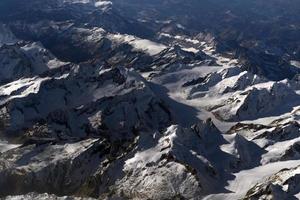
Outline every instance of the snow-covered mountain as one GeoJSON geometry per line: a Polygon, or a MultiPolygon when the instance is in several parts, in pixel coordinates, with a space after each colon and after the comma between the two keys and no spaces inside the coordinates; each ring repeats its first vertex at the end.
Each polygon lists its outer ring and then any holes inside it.
{"type": "Polygon", "coordinates": [[[48,0],[2,0],[0,4],[0,199],[105,199],[110,200],[121,199],[206,199],[210,200],[227,199],[300,199],[300,181],[300,104],[299,47],[299,14],[296,1],[270,0],[275,3],[271,5],[258,1],[246,0],[242,3],[225,0],[218,1],[146,0],[48,0]],[[259,6],[267,6],[270,10],[263,12],[259,6]],[[270,29],[259,32],[263,24],[270,29]]]}

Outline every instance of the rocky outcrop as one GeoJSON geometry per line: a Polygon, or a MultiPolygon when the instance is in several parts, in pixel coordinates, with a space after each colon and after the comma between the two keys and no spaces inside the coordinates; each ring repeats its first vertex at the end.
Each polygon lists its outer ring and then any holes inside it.
{"type": "Polygon", "coordinates": [[[62,67],[66,67],[69,63],[62,62],[52,55],[52,53],[47,50],[39,43],[24,43],[20,42],[16,44],[6,45],[0,46],[0,65],[2,66],[0,74],[0,83],[5,83],[20,79],[21,78],[29,77],[33,77],[38,75],[42,75],[50,71],[54,71],[62,67]]]}
{"type": "Polygon", "coordinates": [[[121,68],[103,70],[99,70],[97,75],[92,66],[75,67],[70,73],[54,78],[46,78],[28,79],[11,83],[2,87],[2,98],[1,105],[3,112],[1,118],[7,120],[6,131],[9,137],[15,134],[21,136],[25,131],[19,132],[25,129],[28,135],[45,134],[55,138],[64,137],[84,137],[88,135],[95,135],[108,134],[110,138],[127,137],[131,137],[129,133],[133,133],[137,129],[149,129],[158,130],[171,121],[171,113],[161,100],[155,96],[143,78],[134,72],[121,68]],[[47,131],[42,134],[33,127],[45,126],[47,131]]]}
{"type": "Polygon", "coordinates": [[[282,112],[291,111],[293,106],[297,104],[299,97],[285,82],[269,82],[255,85],[249,88],[244,91],[239,91],[234,93],[228,98],[224,100],[221,104],[214,107],[210,109],[218,118],[225,120],[233,121],[238,120],[249,120],[254,119],[260,117],[269,116],[279,114],[282,112]]]}
{"type": "Polygon", "coordinates": [[[295,167],[297,168],[286,169],[282,170],[279,172],[267,178],[264,182],[256,184],[254,187],[249,190],[244,198],[245,199],[250,199],[248,200],[257,199],[296,199],[295,195],[299,193],[300,192],[299,183],[300,179],[299,174],[299,167],[295,167]]]}

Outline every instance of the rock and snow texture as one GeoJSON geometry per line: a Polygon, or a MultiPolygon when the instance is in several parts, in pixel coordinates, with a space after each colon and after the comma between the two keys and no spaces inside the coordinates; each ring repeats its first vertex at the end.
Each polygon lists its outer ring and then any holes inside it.
{"type": "Polygon", "coordinates": [[[37,21],[26,15],[27,19],[14,21],[8,25],[0,24],[0,199],[108,199],[196,199],[231,199],[298,199],[300,195],[300,83],[299,75],[295,74],[294,78],[278,81],[270,80],[261,73],[255,74],[231,53],[220,53],[217,48],[218,42],[211,34],[185,34],[186,26],[168,21],[156,21],[152,24],[147,20],[126,19],[116,15],[118,10],[114,8],[115,1],[77,0],[52,0],[42,5],[40,1],[30,0],[27,5],[36,5],[39,10],[37,15],[46,17],[37,21]],[[158,27],[161,31],[151,35],[151,30],[158,27]],[[62,15],[57,19],[53,12],[62,15]],[[123,30],[124,26],[134,30],[123,30]],[[135,35],[135,31],[145,33],[135,35]]]}
{"type": "Polygon", "coordinates": [[[295,199],[297,198],[293,195],[298,195],[299,193],[299,181],[300,167],[298,166],[294,168],[286,168],[267,178],[264,182],[256,184],[255,186],[248,191],[245,197],[247,199],[255,199],[259,198],[264,199],[295,199]]]}
{"type": "Polygon", "coordinates": [[[211,121],[209,120],[200,123],[190,128],[183,128],[177,125],[173,125],[167,128],[165,132],[160,136],[155,133],[154,138],[148,140],[155,144],[151,147],[144,150],[142,145],[145,145],[142,139],[134,156],[126,161],[123,170],[126,175],[121,180],[117,181],[117,191],[124,194],[126,197],[131,199],[137,197],[148,199],[163,199],[181,197],[186,199],[190,199],[194,198],[198,199],[212,192],[212,188],[217,188],[221,178],[217,168],[215,168],[213,156],[219,156],[220,152],[218,146],[218,142],[222,142],[221,134],[211,121]]]}
{"type": "Polygon", "coordinates": [[[283,111],[292,110],[293,106],[297,105],[299,101],[299,96],[284,82],[273,82],[267,83],[258,84],[241,91],[231,94],[232,95],[219,105],[214,106],[211,110],[218,117],[224,120],[251,120],[260,117],[272,116],[277,114],[283,111]]]}
{"type": "MultiPolygon", "coordinates": [[[[264,165],[270,165],[270,177],[285,167],[283,163],[291,161],[294,166],[300,156],[299,146],[298,101],[298,83],[286,80],[274,82],[242,70],[238,67],[194,66],[190,64],[185,69],[180,65],[160,69],[160,74],[153,68],[155,75],[143,73],[147,80],[133,70],[122,67],[109,68],[83,63],[78,65],[67,63],[65,67],[61,66],[59,61],[52,67],[48,66],[47,73],[33,73],[21,78],[16,77],[0,86],[1,96],[1,120],[2,134],[8,142],[1,142],[0,168],[1,186],[0,194],[8,199],[13,198],[46,198],[47,193],[58,195],[48,197],[53,199],[62,198],[56,196],[90,197],[136,199],[165,199],[170,198],[199,199],[206,198],[210,199],[240,198],[244,196],[264,195],[264,191],[253,193],[252,187],[256,187],[255,191],[270,190],[263,181],[267,177],[262,173],[269,168],[259,168],[264,165]],[[223,134],[217,127],[231,126],[227,121],[240,122],[223,134]],[[243,177],[248,175],[254,176],[241,188],[243,177]],[[195,125],[186,127],[188,121],[193,124],[193,114],[196,118],[195,125]],[[195,107],[194,112],[188,107],[195,107]],[[213,120],[205,120],[209,116],[213,120]],[[168,88],[166,92],[162,87],[168,88]]],[[[296,191],[290,194],[285,190],[279,188],[275,195],[295,195],[296,191]]],[[[44,68],[50,61],[49,57],[35,66],[44,68]]],[[[174,54],[160,53],[152,56],[165,56],[174,54]]],[[[34,60],[39,60],[41,54],[37,53],[34,60]]],[[[31,51],[30,44],[23,49],[31,51]]],[[[57,58],[50,56],[53,61],[57,58]]]]}
{"type": "Polygon", "coordinates": [[[8,196],[2,199],[7,200],[23,200],[27,199],[34,200],[96,200],[93,198],[88,198],[76,197],[66,196],[58,197],[58,196],[45,193],[41,194],[35,193],[29,193],[25,195],[22,195],[8,196]]]}
{"type": "Polygon", "coordinates": [[[282,114],[288,111],[292,111],[294,106],[297,106],[300,99],[294,88],[294,84],[287,80],[277,82],[271,81],[245,71],[241,71],[238,67],[230,67],[207,75],[186,83],[183,85],[188,87],[187,88],[188,93],[186,98],[202,101],[204,106],[218,118],[225,121],[231,121],[252,120],[263,117],[267,117],[282,114]]]}
{"type": "Polygon", "coordinates": [[[68,65],[68,63],[63,62],[59,60],[55,57],[39,43],[33,42],[34,43],[21,44],[23,43],[11,44],[7,44],[0,47],[0,62],[1,66],[0,77],[0,82],[7,82],[15,80],[20,78],[27,77],[32,77],[36,75],[41,75],[52,70],[68,65]]]}
{"type": "Polygon", "coordinates": [[[151,128],[159,128],[166,124],[171,120],[171,116],[166,105],[158,98],[154,94],[143,79],[136,73],[123,68],[107,69],[103,70],[88,66],[75,66],[69,73],[59,76],[51,78],[41,78],[23,79],[4,85],[1,89],[1,104],[2,108],[1,119],[8,125],[7,129],[17,133],[25,127],[30,128],[35,125],[44,125],[57,137],[61,136],[78,137],[110,131],[109,137],[113,138],[116,133],[116,137],[112,140],[119,138],[117,136],[128,138],[133,130],[146,126],[149,120],[151,121],[151,128]],[[32,101],[31,105],[27,103],[32,101]]]}

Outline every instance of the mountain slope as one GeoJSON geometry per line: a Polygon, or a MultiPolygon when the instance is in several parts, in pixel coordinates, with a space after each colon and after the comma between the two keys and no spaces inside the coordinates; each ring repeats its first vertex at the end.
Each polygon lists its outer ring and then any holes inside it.
{"type": "Polygon", "coordinates": [[[256,0],[235,1],[221,0],[204,1],[162,0],[147,1],[125,0],[112,1],[88,0],[30,0],[26,1],[12,0],[2,0],[0,6],[0,199],[137,199],[285,199],[299,199],[298,179],[300,160],[300,114],[299,48],[299,8],[297,0],[263,2],[256,0]]]}

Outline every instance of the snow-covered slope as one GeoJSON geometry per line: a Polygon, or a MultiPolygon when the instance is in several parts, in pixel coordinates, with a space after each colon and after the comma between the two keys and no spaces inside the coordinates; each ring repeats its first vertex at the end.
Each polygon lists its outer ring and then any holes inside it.
{"type": "Polygon", "coordinates": [[[222,153],[218,148],[218,143],[222,142],[221,134],[211,121],[209,121],[199,123],[191,128],[186,129],[175,125],[168,127],[164,133],[160,136],[155,134],[153,139],[151,139],[154,144],[151,148],[143,149],[143,143],[138,145],[140,146],[134,156],[126,161],[123,169],[126,175],[116,183],[118,192],[123,192],[126,197],[131,198],[141,197],[151,199],[160,199],[181,197],[186,199],[199,198],[207,194],[212,192],[212,188],[218,187],[218,182],[221,178],[217,168],[214,165],[214,161],[213,156],[218,156],[222,153]],[[125,187],[129,189],[124,190],[125,187]]]}
{"type": "Polygon", "coordinates": [[[286,82],[268,82],[264,83],[255,85],[248,88],[244,91],[240,91],[233,93],[230,97],[225,99],[221,104],[214,105],[210,110],[218,117],[224,120],[248,120],[255,119],[259,117],[263,117],[281,114],[292,110],[293,106],[296,106],[299,101],[299,97],[289,86],[286,82]]]}
{"type": "Polygon", "coordinates": [[[269,198],[278,199],[298,199],[293,195],[298,195],[300,191],[299,184],[299,166],[297,167],[288,169],[288,168],[282,170],[269,177],[263,182],[256,185],[248,191],[245,197],[247,199],[271,199],[269,198]]]}
{"type": "Polygon", "coordinates": [[[107,131],[112,139],[117,139],[117,135],[127,134],[121,137],[128,138],[133,130],[143,127],[148,129],[148,124],[153,128],[158,128],[164,123],[168,123],[171,117],[167,108],[154,94],[141,77],[136,73],[123,68],[107,69],[98,69],[91,66],[84,66],[76,66],[68,73],[57,77],[49,78],[40,78],[22,79],[2,86],[1,106],[3,111],[1,117],[6,119],[7,129],[18,132],[25,127],[30,128],[36,124],[44,125],[48,129],[47,133],[53,133],[48,137],[59,137],[59,135],[73,137],[81,137],[91,134],[100,134],[107,131]],[[32,101],[31,105],[27,103],[32,101]],[[130,113],[129,117],[126,116],[130,113]]]}
{"type": "MultiPolygon", "coordinates": [[[[122,10],[122,3],[128,6],[130,1],[68,0],[50,0],[2,1],[0,7],[0,199],[102,199],[111,200],[136,199],[200,199],[219,200],[230,199],[294,199],[300,197],[299,179],[300,153],[300,76],[294,68],[285,64],[289,59],[298,60],[296,54],[278,57],[281,53],[274,48],[265,47],[260,40],[250,53],[245,48],[256,41],[243,42],[244,50],[235,41],[223,43],[215,32],[192,30],[188,23],[189,16],[183,16],[180,22],[176,21],[179,11],[175,9],[174,14],[165,19],[156,5],[175,5],[183,1],[140,1],[153,9],[143,9],[136,15],[134,9],[122,10]],[[1,8],[12,8],[9,13],[1,8]],[[278,80],[291,76],[295,78],[278,80]],[[260,66],[266,60],[266,66],[260,66]]],[[[231,21],[234,15],[228,11],[225,18],[231,21]]],[[[236,36],[229,29],[223,36],[228,39],[228,35],[236,36]]],[[[197,1],[188,1],[185,6],[192,6],[197,1]]],[[[193,27],[201,22],[197,18],[193,27]]],[[[241,33],[240,39],[247,37],[241,33]]]]}
{"type": "Polygon", "coordinates": [[[63,62],[59,60],[50,52],[43,47],[42,44],[33,42],[34,43],[30,43],[24,44],[20,43],[9,45],[3,45],[0,49],[0,63],[1,67],[0,76],[0,82],[6,82],[16,80],[23,77],[32,77],[36,75],[41,75],[52,70],[68,65],[68,63],[63,62]]]}

